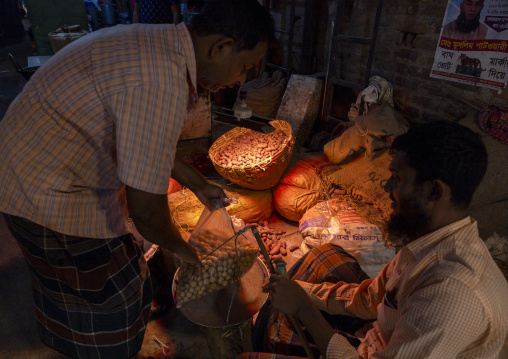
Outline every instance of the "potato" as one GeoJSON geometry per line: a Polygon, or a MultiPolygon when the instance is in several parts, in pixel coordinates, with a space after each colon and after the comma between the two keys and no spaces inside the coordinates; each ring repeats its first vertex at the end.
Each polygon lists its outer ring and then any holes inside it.
{"type": "Polygon", "coordinates": [[[278,152],[279,149],[283,148],[288,139],[287,135],[281,129],[277,129],[270,134],[263,134],[255,132],[251,132],[239,137],[218,151],[218,154],[213,158],[216,163],[223,166],[242,166],[244,167],[258,165],[267,161],[278,152]]]}
{"type": "Polygon", "coordinates": [[[250,270],[258,253],[258,248],[249,242],[240,240],[235,241],[234,239],[226,242],[229,238],[223,238],[208,231],[204,231],[196,238],[189,242],[196,248],[202,265],[201,271],[186,270],[180,269],[179,276],[176,281],[177,301],[180,305],[186,302],[200,297],[233,283],[250,270]]]}

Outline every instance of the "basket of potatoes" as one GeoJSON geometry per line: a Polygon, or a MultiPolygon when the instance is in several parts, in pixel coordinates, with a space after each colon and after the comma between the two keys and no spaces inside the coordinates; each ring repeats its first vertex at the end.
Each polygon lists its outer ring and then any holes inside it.
{"type": "Polygon", "coordinates": [[[293,137],[291,125],[287,121],[273,120],[269,124],[277,129],[271,133],[265,135],[245,128],[237,127],[223,135],[214,142],[209,151],[209,156],[215,168],[220,175],[232,182],[246,188],[258,190],[265,190],[276,185],[284,172],[291,158],[293,147],[293,137]]]}

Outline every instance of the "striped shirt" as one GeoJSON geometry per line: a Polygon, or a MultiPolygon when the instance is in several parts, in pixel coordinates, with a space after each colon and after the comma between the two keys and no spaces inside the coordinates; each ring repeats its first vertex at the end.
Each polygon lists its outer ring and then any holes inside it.
{"type": "Polygon", "coordinates": [[[0,211],[24,218],[63,234],[95,238],[110,238],[126,234],[125,185],[151,193],[166,194],[173,164],[177,142],[186,121],[189,97],[196,89],[196,66],[192,41],[184,23],[177,26],[144,24],[119,25],[94,32],[66,46],[38,70],[10,106],[0,126],[0,211]]]}
{"type": "Polygon", "coordinates": [[[345,337],[335,334],[330,341],[327,350],[327,358],[497,358],[508,332],[508,284],[478,234],[476,221],[468,217],[426,235],[403,247],[396,256],[381,272],[376,278],[366,280],[359,284],[333,283],[313,284],[298,282],[306,291],[319,309],[334,314],[344,314],[367,319],[377,319],[357,350],[351,346],[345,337]]]}

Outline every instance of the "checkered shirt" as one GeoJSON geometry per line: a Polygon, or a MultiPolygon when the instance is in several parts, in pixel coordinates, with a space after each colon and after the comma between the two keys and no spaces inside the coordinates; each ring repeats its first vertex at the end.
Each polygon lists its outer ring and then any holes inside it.
{"type": "Polygon", "coordinates": [[[351,346],[346,338],[335,333],[328,346],[326,358],[493,358],[497,358],[508,332],[508,285],[503,275],[491,257],[488,250],[478,234],[476,221],[468,217],[424,236],[402,248],[396,256],[381,272],[376,278],[364,281],[360,284],[331,283],[313,284],[299,282],[319,309],[334,314],[344,314],[367,319],[377,319],[357,350],[351,346]]]}
{"type": "Polygon", "coordinates": [[[126,234],[125,185],[151,193],[162,194],[166,193],[175,155],[176,144],[185,124],[190,93],[196,88],[196,67],[192,41],[184,23],[175,26],[146,24],[120,25],[91,33],[69,44],[38,70],[10,106],[0,126],[0,211],[27,219],[63,234],[95,238],[111,238],[126,234]]]}

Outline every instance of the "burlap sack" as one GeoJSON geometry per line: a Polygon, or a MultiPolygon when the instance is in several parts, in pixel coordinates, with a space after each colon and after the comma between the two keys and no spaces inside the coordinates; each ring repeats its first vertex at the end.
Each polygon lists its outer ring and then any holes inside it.
{"type": "Polygon", "coordinates": [[[167,192],[168,195],[182,190],[183,188],[175,179],[171,178],[170,179],[169,184],[167,192]]]}
{"type": "MultiPolygon", "coordinates": [[[[263,219],[267,219],[273,214],[274,208],[272,190],[270,189],[261,191],[257,190],[251,190],[235,186],[225,186],[226,193],[231,197],[238,195],[237,201],[226,207],[229,214],[243,220],[247,223],[252,222],[257,222],[263,219]]],[[[173,223],[182,231],[190,231],[195,227],[202,212],[205,207],[190,190],[186,189],[185,190],[172,193],[168,195],[168,202],[173,223]]]]}
{"type": "Polygon", "coordinates": [[[328,175],[323,179],[328,187],[333,184],[342,186],[350,197],[359,195],[363,198],[376,205],[377,209],[370,204],[366,204],[361,201],[357,201],[357,211],[365,220],[378,226],[384,233],[387,240],[390,241],[387,231],[387,220],[392,212],[390,194],[385,191],[384,187],[391,175],[389,169],[390,155],[388,149],[375,152],[372,158],[362,156],[344,165],[340,166],[340,169],[328,175]]]}
{"type": "Polygon", "coordinates": [[[391,175],[389,170],[390,156],[388,149],[377,152],[373,159],[365,156],[360,157],[351,162],[341,166],[339,170],[327,175],[324,179],[329,186],[333,183],[341,186],[346,189],[347,193],[353,195],[360,195],[364,198],[377,205],[387,217],[391,212],[391,201],[389,197],[389,193],[385,191],[384,187],[391,175]]]}
{"type": "Polygon", "coordinates": [[[271,78],[267,72],[263,73],[262,77],[251,80],[240,87],[238,93],[243,90],[247,92],[246,102],[255,114],[271,118],[275,118],[283,96],[286,86],[286,80],[281,71],[275,71],[271,78]]]}
{"type": "Polygon", "coordinates": [[[327,143],[324,147],[324,151],[332,163],[345,163],[366,152],[367,156],[372,157],[377,150],[389,147],[394,138],[407,131],[410,126],[407,122],[392,106],[387,103],[379,105],[372,105],[366,115],[357,117],[352,126],[345,130],[342,135],[327,143]]]}
{"type": "Polygon", "coordinates": [[[337,170],[339,166],[332,164],[323,153],[306,155],[292,167],[282,179],[280,183],[275,190],[274,195],[274,202],[276,211],[287,219],[298,222],[306,211],[317,203],[325,199],[327,191],[326,183],[322,180],[324,176],[337,170]]]}

